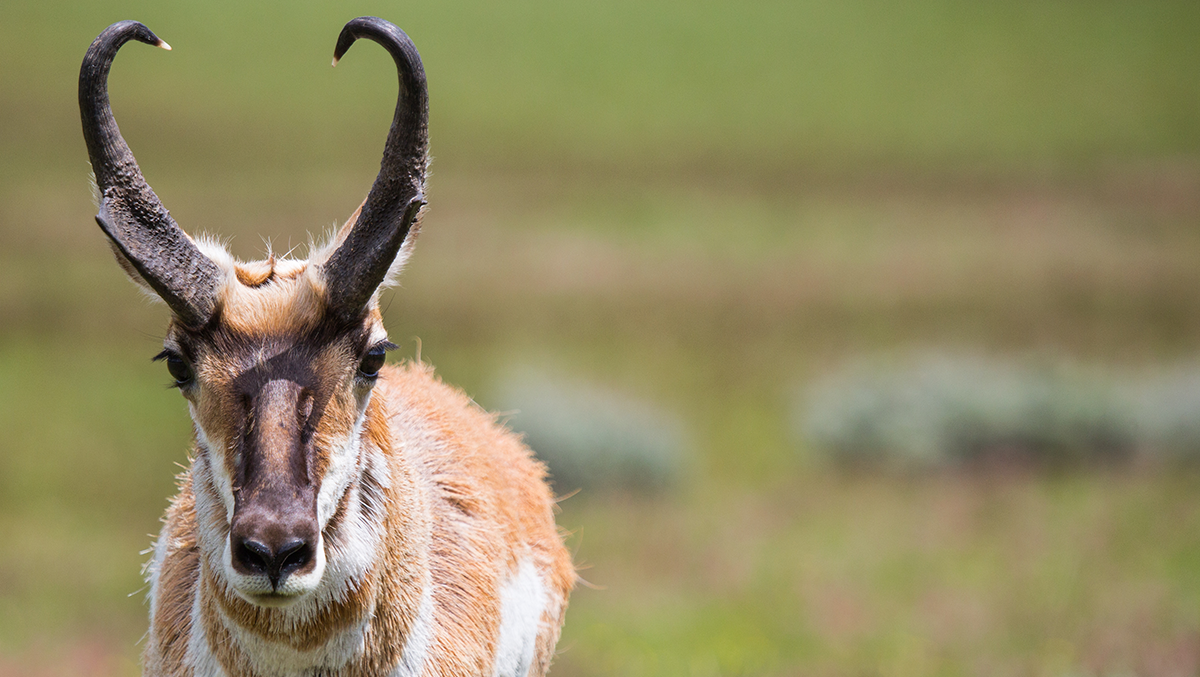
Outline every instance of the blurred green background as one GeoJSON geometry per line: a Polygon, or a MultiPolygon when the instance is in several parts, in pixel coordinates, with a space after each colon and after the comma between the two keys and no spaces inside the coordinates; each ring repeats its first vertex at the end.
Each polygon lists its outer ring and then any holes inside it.
{"type": "MultiPolygon", "coordinates": [[[[168,53],[133,44],[121,51],[110,82],[114,110],[146,176],[185,230],[221,234],[242,259],[303,244],[352,212],[372,182],[396,94],[393,64],[376,45],[356,46],[335,70],[328,65],[340,25],[359,14],[379,14],[406,29],[421,50],[430,82],[433,173],[422,240],[400,288],[384,298],[391,337],[490,408],[507,410],[541,454],[582,453],[560,472],[584,490],[563,502],[560,518],[588,584],[574,595],[554,675],[1192,675],[1200,673],[1200,474],[1188,460],[1164,460],[1131,412],[1118,461],[1040,463],[1047,446],[1091,445],[1088,426],[1125,419],[1120,396],[1091,414],[979,427],[990,412],[1078,411],[1061,388],[1008,387],[1022,406],[989,405],[993,378],[1010,385],[1033,373],[1087,372],[1071,392],[1130,391],[1194,370],[1200,351],[1200,5],[1192,0],[789,2],[528,0],[514,3],[90,2],[7,0],[0,9],[0,536],[0,675],[134,675],[147,613],[139,570],[189,443],[190,421],[156,354],[167,313],[123,279],[94,223],[75,94],[79,61],[93,37],[117,19],[141,19],[175,48],[168,53]],[[973,461],[839,464],[838,444],[882,455],[935,455],[928,431],[897,440],[922,415],[941,429],[1002,430],[973,461]],[[892,379],[828,388],[864,371],[892,379]],[[945,413],[945,401],[977,403],[969,416],[945,413]],[[925,356],[954,355],[930,373],[925,356]]],[[[1200,377],[1146,399],[1172,407],[1176,431],[1200,417],[1200,377]]]]}

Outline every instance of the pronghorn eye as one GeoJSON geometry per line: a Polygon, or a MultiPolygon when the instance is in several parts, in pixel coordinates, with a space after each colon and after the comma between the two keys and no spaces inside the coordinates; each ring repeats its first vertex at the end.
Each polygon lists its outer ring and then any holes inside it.
{"type": "Polygon", "coordinates": [[[190,382],[193,378],[193,374],[189,365],[180,357],[176,355],[169,355],[167,358],[168,371],[175,380],[177,385],[184,385],[190,382]]]}
{"type": "Polygon", "coordinates": [[[360,375],[369,379],[373,379],[377,377],[380,370],[385,362],[387,346],[383,345],[377,345],[371,349],[361,361],[358,370],[360,375]]]}
{"type": "Polygon", "coordinates": [[[156,360],[166,359],[168,370],[175,382],[174,386],[186,386],[193,380],[194,376],[192,369],[188,364],[180,355],[169,351],[165,351],[154,358],[156,360]]]}

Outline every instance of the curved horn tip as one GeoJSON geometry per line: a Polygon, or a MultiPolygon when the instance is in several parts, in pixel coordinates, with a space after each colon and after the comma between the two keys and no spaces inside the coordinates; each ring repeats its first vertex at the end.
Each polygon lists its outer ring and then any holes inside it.
{"type": "Polygon", "coordinates": [[[397,103],[378,175],[351,228],[337,248],[327,256],[322,265],[326,273],[330,312],[343,319],[356,317],[365,310],[380,285],[387,279],[400,250],[416,231],[415,221],[424,203],[423,189],[428,161],[428,95],[424,70],[417,49],[405,32],[392,23],[378,17],[358,17],[346,23],[339,34],[334,53],[335,64],[358,39],[368,39],[381,45],[393,57],[400,81],[397,103]]]}
{"type": "Polygon", "coordinates": [[[368,37],[373,33],[404,33],[396,25],[382,18],[371,16],[360,16],[349,21],[343,26],[335,46],[334,59],[334,65],[346,53],[354,42],[361,37],[368,37]]]}
{"type": "Polygon", "coordinates": [[[135,20],[122,20],[114,23],[107,28],[101,35],[110,31],[128,34],[129,38],[150,45],[163,47],[168,50],[171,48],[144,24],[135,20]]]}

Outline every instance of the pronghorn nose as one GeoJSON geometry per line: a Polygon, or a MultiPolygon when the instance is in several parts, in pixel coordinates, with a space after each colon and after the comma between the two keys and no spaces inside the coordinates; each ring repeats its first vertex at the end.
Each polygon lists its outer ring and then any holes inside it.
{"type": "Polygon", "coordinates": [[[235,543],[233,557],[235,564],[249,573],[266,574],[275,588],[290,574],[306,566],[312,558],[312,548],[307,541],[297,538],[291,539],[274,548],[267,544],[251,538],[244,538],[235,543]]]}

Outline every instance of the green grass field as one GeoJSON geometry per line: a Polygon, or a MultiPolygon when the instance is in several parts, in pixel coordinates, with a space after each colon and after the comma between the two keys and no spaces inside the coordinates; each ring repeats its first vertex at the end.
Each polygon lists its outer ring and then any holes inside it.
{"type": "Polygon", "coordinates": [[[1151,466],[1054,470],[1008,467],[911,475],[840,471],[793,434],[790,407],[798,389],[860,357],[885,361],[928,350],[1049,356],[1105,370],[1167,369],[1197,359],[1200,321],[1200,5],[1183,1],[995,4],[921,0],[903,7],[805,2],[703,3],[327,4],[6,3],[0,15],[0,315],[0,661],[0,675],[137,675],[138,641],[147,626],[139,569],[187,448],[191,423],[161,364],[152,364],[167,315],[122,278],[94,224],[75,97],[78,64],[89,41],[113,20],[139,18],[174,46],[170,53],[130,44],[113,67],[114,111],[149,180],[185,229],[221,233],[242,258],[301,244],[351,213],[370,185],[395,96],[395,79],[383,50],[357,45],[335,70],[327,65],[340,24],[358,14],[379,14],[406,28],[421,49],[430,79],[434,173],[422,240],[400,287],[385,298],[388,326],[404,357],[419,354],[485,406],[500,407],[501,376],[515,365],[534,365],[653,403],[684,422],[688,459],[681,483],[660,495],[586,491],[563,502],[560,516],[588,584],[574,595],[554,675],[1192,675],[1200,673],[1200,472],[1151,466]]]}

